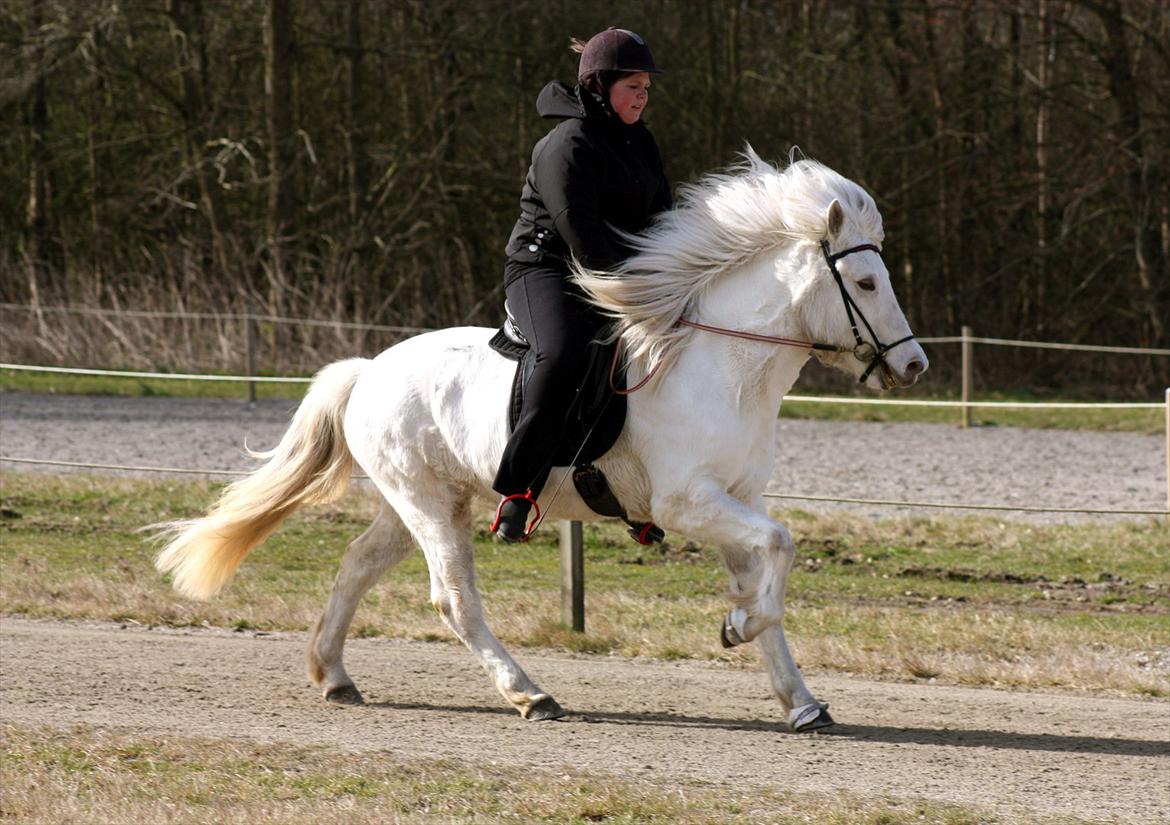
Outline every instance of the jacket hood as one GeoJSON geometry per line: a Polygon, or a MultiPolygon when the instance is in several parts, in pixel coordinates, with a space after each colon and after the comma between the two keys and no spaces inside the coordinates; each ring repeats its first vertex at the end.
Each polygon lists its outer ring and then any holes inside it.
{"type": "Polygon", "coordinates": [[[539,115],[543,118],[584,118],[587,114],[576,89],[561,81],[552,81],[545,86],[538,95],[536,106],[539,115]]]}
{"type": "Polygon", "coordinates": [[[543,117],[576,118],[582,121],[586,118],[614,125],[624,126],[605,101],[588,89],[579,86],[575,87],[561,81],[553,81],[544,87],[536,98],[536,112],[543,117]]]}

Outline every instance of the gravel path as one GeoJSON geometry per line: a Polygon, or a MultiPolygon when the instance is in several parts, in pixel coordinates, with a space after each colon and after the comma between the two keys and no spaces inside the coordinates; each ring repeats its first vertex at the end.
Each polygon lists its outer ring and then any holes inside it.
{"type": "MultiPolygon", "coordinates": [[[[987,427],[964,430],[951,425],[923,424],[850,423],[783,419],[779,426],[778,455],[770,489],[782,493],[878,499],[1108,509],[1165,509],[1167,498],[1165,437],[1153,435],[987,427]]],[[[243,401],[219,399],[131,398],[10,393],[0,393],[0,455],[78,462],[212,469],[245,469],[251,466],[242,447],[269,448],[279,439],[297,402],[261,399],[253,408],[243,401]]],[[[913,511],[902,508],[795,501],[776,503],[816,510],[844,507],[869,516],[884,517],[913,511]]],[[[1028,515],[1001,513],[1003,517],[1058,521],[1086,518],[1064,514],[1028,515]]],[[[4,469],[33,470],[29,465],[4,463],[4,469]]],[[[41,471],[64,472],[55,466],[41,471]]]]}
{"type": "Polygon", "coordinates": [[[154,736],[185,736],[314,745],[351,752],[391,752],[396,759],[441,759],[472,766],[485,762],[575,774],[581,771],[653,780],[663,790],[699,782],[722,786],[830,793],[840,790],[864,797],[921,798],[964,805],[1026,823],[1041,815],[1078,816],[1098,822],[1153,823],[1170,820],[1170,792],[1163,780],[1170,769],[1170,716],[1165,702],[880,682],[810,673],[813,689],[832,702],[838,725],[819,735],[788,735],[764,674],[694,662],[662,663],[525,652],[521,664],[571,712],[560,722],[525,723],[506,707],[470,654],[457,645],[353,638],[346,647],[346,661],[368,703],[357,708],[326,704],[303,676],[304,634],[152,629],[107,623],[65,623],[4,617],[0,622],[0,646],[6,660],[21,666],[0,668],[0,720],[63,729],[80,724],[154,736]]]}

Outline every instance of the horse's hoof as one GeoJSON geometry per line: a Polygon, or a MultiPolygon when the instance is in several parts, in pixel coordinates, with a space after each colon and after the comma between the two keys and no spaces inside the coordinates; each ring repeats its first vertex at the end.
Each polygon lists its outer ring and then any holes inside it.
{"type": "Polygon", "coordinates": [[[356,686],[352,684],[333,687],[325,693],[325,699],[330,702],[339,704],[350,705],[360,705],[364,704],[364,698],[356,686]]]}
{"type": "Polygon", "coordinates": [[[546,695],[529,706],[527,713],[524,714],[524,718],[529,721],[538,721],[558,719],[567,715],[567,712],[550,696],[546,695]]]}
{"type": "MultiPolygon", "coordinates": [[[[721,627],[720,636],[720,641],[723,648],[728,649],[742,644],[746,641],[737,629],[733,621],[737,618],[741,618],[741,626],[742,624],[742,618],[746,618],[746,613],[741,617],[736,614],[737,609],[733,609],[726,617],[721,627]]],[[[742,609],[739,609],[741,614],[743,613],[742,609]]]]}
{"type": "Polygon", "coordinates": [[[792,710],[789,715],[789,723],[793,731],[799,733],[810,732],[829,727],[835,724],[827,709],[827,703],[815,702],[792,710]]]}

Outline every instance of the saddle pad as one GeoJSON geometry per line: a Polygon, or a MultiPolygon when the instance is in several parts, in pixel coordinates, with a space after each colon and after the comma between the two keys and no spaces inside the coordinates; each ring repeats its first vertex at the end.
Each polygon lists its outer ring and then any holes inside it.
{"type": "MultiPolygon", "coordinates": [[[[609,386],[609,372],[616,344],[601,344],[594,342],[589,345],[588,364],[584,379],[566,413],[564,436],[552,458],[552,465],[561,467],[595,461],[607,452],[617,440],[624,425],[627,406],[626,396],[612,392],[609,386]]],[[[489,340],[489,346],[504,357],[518,362],[509,399],[509,433],[513,430],[522,411],[524,387],[531,372],[530,349],[513,341],[501,329],[489,340]]],[[[626,371],[623,363],[615,370],[614,385],[618,390],[626,389],[626,371]]]]}

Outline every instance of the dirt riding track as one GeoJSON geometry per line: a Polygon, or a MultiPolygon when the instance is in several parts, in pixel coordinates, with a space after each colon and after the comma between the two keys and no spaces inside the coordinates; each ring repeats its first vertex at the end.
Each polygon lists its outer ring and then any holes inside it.
{"type": "Polygon", "coordinates": [[[652,778],[662,786],[698,780],[724,786],[919,798],[978,806],[1012,818],[1054,813],[1133,824],[1170,821],[1170,713],[1165,702],[883,683],[811,673],[813,689],[833,703],[838,726],[818,736],[787,734],[763,674],[692,662],[673,664],[529,653],[521,657],[529,672],[572,712],[565,721],[526,723],[504,706],[468,653],[456,645],[355,639],[347,647],[347,661],[368,702],[360,707],[327,705],[303,676],[301,634],[256,634],[209,630],[156,630],[97,623],[73,624],[5,618],[0,623],[0,716],[6,721],[63,728],[80,723],[132,733],[322,745],[350,752],[387,751],[402,759],[423,758],[652,778]]]}

